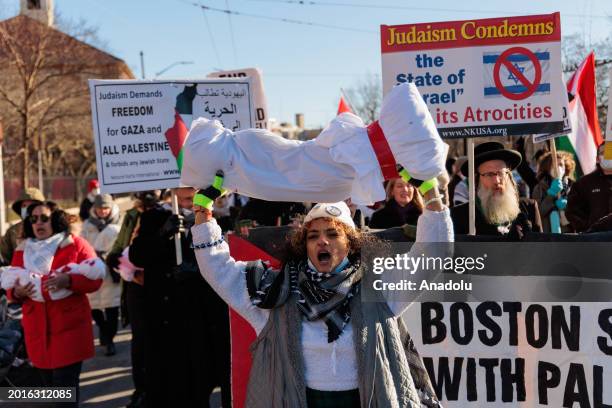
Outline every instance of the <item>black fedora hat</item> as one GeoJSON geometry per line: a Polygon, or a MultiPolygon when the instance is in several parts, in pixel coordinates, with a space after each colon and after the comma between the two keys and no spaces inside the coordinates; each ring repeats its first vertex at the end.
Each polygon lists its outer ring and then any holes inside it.
{"type": "MultiPolygon", "coordinates": [[[[503,144],[496,142],[486,142],[476,146],[474,149],[475,165],[476,172],[481,164],[487,161],[494,160],[503,160],[512,171],[522,162],[522,157],[520,153],[514,150],[504,148],[503,144]]],[[[468,160],[461,166],[461,172],[464,176],[468,176],[468,160]]]]}

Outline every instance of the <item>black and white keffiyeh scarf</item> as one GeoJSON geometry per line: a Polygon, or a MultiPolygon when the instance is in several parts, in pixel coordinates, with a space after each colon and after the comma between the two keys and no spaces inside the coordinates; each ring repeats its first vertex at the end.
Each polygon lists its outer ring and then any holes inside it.
{"type": "Polygon", "coordinates": [[[338,339],[344,328],[350,320],[350,301],[358,292],[360,287],[359,282],[361,277],[359,260],[351,261],[340,271],[332,274],[327,274],[318,272],[309,266],[307,260],[288,261],[281,271],[270,268],[261,261],[248,262],[246,270],[247,287],[252,303],[260,308],[269,309],[280,306],[286,302],[292,292],[298,297],[297,306],[307,320],[312,321],[323,319],[328,329],[328,342],[330,343],[338,339]]]}

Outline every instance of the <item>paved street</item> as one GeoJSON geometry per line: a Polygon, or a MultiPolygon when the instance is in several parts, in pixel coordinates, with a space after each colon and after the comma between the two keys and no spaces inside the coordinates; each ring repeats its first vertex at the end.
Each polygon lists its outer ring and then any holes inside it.
{"type": "MultiPolygon", "coordinates": [[[[123,407],[129,402],[129,398],[133,391],[133,386],[131,376],[130,353],[130,344],[131,334],[129,328],[121,330],[115,338],[117,354],[111,357],[104,356],[104,348],[99,346],[99,342],[96,337],[96,357],[85,362],[81,376],[81,397],[82,405],[87,407],[112,408],[123,407]]],[[[221,407],[220,400],[220,391],[217,387],[211,397],[210,404],[211,408],[221,407]]]]}
{"type": "Polygon", "coordinates": [[[83,405],[105,408],[123,407],[129,402],[129,398],[133,391],[133,386],[131,376],[130,353],[130,344],[131,334],[129,328],[120,330],[115,339],[117,354],[111,357],[104,356],[105,349],[99,346],[99,342],[96,337],[96,357],[85,362],[81,376],[81,400],[83,405]]]}

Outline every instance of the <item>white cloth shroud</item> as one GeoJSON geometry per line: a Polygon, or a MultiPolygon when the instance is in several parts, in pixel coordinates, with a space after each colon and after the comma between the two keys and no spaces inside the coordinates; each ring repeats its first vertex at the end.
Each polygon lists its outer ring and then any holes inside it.
{"type": "MultiPolygon", "coordinates": [[[[44,275],[54,276],[56,271],[47,272],[46,274],[32,271],[25,268],[10,266],[0,268],[0,284],[2,288],[6,290],[14,288],[18,278],[21,286],[31,283],[34,285],[34,294],[31,299],[38,302],[45,302],[42,292],[42,280],[44,275]]],[[[58,269],[63,273],[76,274],[82,275],[90,279],[95,280],[104,278],[106,266],[100,258],[91,258],[78,264],[74,263],[70,263],[58,269]]],[[[69,296],[73,293],[70,289],[62,289],[49,291],[49,295],[52,300],[62,299],[69,296]]]]}
{"type": "MultiPolygon", "coordinates": [[[[384,200],[383,177],[376,155],[368,137],[366,126],[360,118],[350,113],[343,113],[331,121],[318,137],[309,141],[288,140],[265,130],[252,129],[235,132],[226,129],[217,121],[199,118],[193,122],[184,147],[184,157],[181,179],[181,185],[203,188],[211,185],[217,169],[223,170],[225,175],[224,187],[250,197],[273,201],[284,201],[337,202],[350,197],[355,204],[370,204],[374,202],[384,200]]],[[[405,83],[397,86],[387,95],[382,104],[379,123],[397,163],[402,164],[414,178],[425,180],[438,176],[443,171],[448,147],[439,136],[427,107],[414,84],[405,83]]]]}

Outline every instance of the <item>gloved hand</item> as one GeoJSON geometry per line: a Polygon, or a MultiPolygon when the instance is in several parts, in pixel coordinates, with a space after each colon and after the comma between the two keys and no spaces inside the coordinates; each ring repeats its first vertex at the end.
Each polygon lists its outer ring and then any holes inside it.
{"type": "Polygon", "coordinates": [[[182,233],[185,231],[184,224],[184,216],[177,214],[172,214],[166,221],[162,226],[159,232],[160,237],[169,238],[178,233],[182,233]]]}
{"type": "Polygon", "coordinates": [[[224,179],[224,175],[222,170],[218,170],[216,174],[212,185],[204,189],[198,191],[194,197],[193,204],[202,207],[206,208],[212,211],[214,201],[218,198],[225,194],[228,191],[222,188],[224,179]]]}
{"type": "Polygon", "coordinates": [[[521,211],[513,222],[510,227],[508,235],[508,239],[511,241],[520,241],[524,239],[525,234],[532,231],[533,227],[526,214],[521,211]]]}
{"type": "Polygon", "coordinates": [[[402,166],[398,164],[397,166],[397,170],[400,176],[404,181],[404,182],[409,183],[415,187],[418,188],[422,195],[423,195],[428,191],[433,188],[438,187],[439,183],[438,182],[438,178],[433,178],[425,181],[416,179],[410,175],[406,169],[402,166]]]}
{"type": "Polygon", "coordinates": [[[119,267],[119,258],[121,257],[121,253],[109,253],[106,258],[106,263],[110,270],[113,271],[119,267]]]}
{"type": "Polygon", "coordinates": [[[560,178],[556,178],[558,179],[553,179],[549,188],[546,193],[550,196],[555,197],[563,190],[563,184],[560,178]]]}
{"type": "Polygon", "coordinates": [[[555,203],[556,207],[560,210],[565,210],[565,209],[567,206],[567,199],[564,198],[560,198],[555,201],[555,203]]]}

